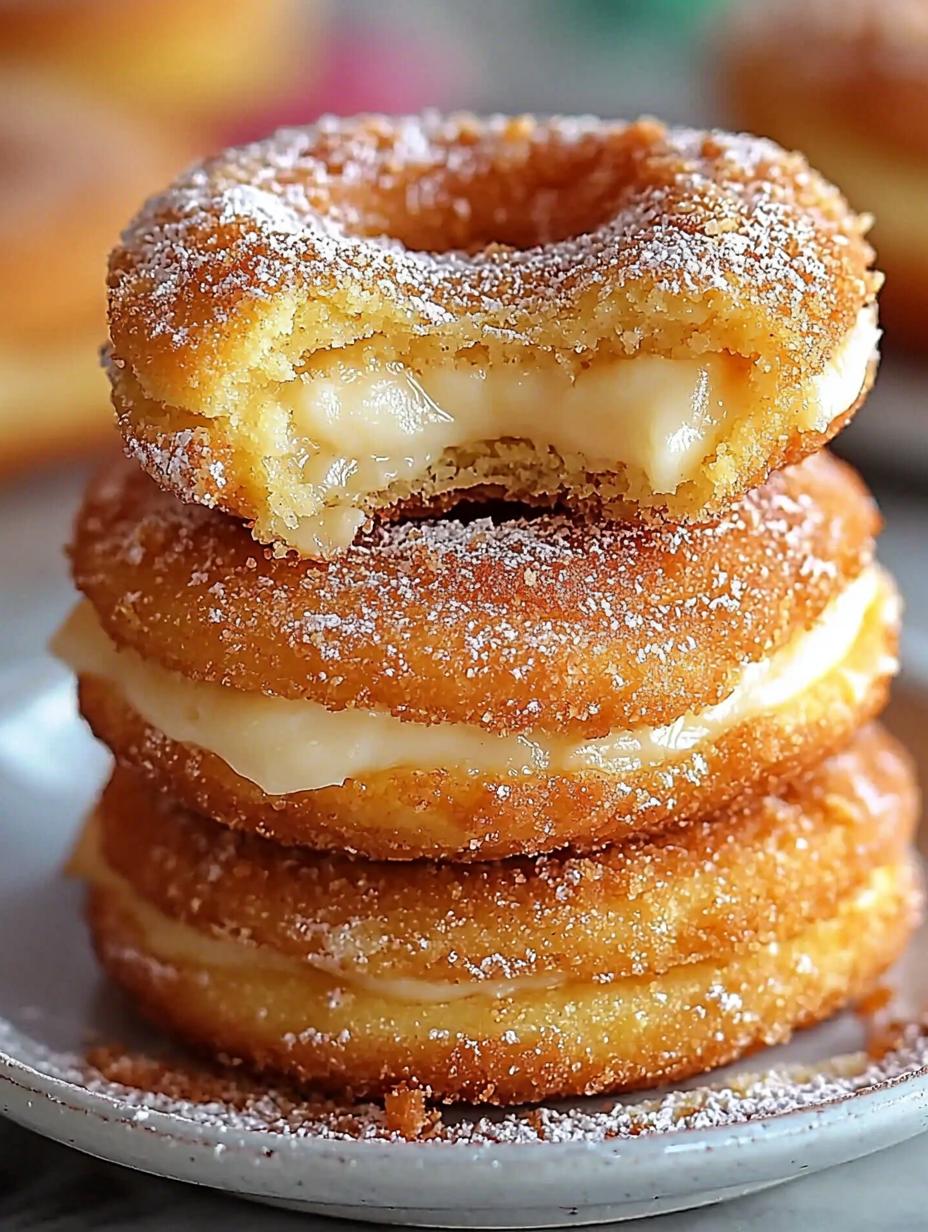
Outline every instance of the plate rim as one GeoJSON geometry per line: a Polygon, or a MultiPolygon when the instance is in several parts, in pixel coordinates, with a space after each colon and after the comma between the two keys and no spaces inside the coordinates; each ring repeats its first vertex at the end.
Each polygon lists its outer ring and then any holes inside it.
{"type": "Polygon", "coordinates": [[[928,1066],[832,1102],[745,1122],[600,1141],[481,1143],[355,1141],[276,1135],[270,1149],[265,1131],[195,1123],[175,1113],[149,1109],[141,1122],[118,1099],[48,1075],[38,1091],[29,1079],[30,1065],[14,1062],[24,1082],[5,1072],[6,1053],[0,1055],[0,1109],[19,1123],[88,1156],[166,1180],[203,1186],[235,1197],[289,1207],[306,1215],[337,1216],[381,1223],[452,1227],[540,1227],[613,1222],[648,1214],[689,1209],[752,1192],[862,1158],[902,1142],[928,1128],[928,1066]],[[564,1166],[574,1164],[571,1184],[565,1189],[564,1166]],[[5,1095],[12,1090],[20,1106],[12,1109],[5,1095]],[[360,1187],[358,1165],[365,1164],[360,1187]]]}
{"type": "MultiPolygon", "coordinates": [[[[148,1107],[135,1094],[121,1096],[118,1082],[98,1090],[62,1067],[62,1060],[76,1063],[79,1044],[56,1051],[14,1008],[12,1019],[0,1015],[0,1115],[84,1154],[157,1177],[202,1185],[236,1196],[300,1206],[305,1212],[456,1226],[469,1222],[478,1226],[538,1226],[560,1211],[560,1222],[608,1221],[650,1212],[684,1209],[849,1162],[910,1138],[928,1128],[928,1059],[919,1054],[904,1072],[886,1072],[854,1090],[780,1110],[774,1109],[743,1119],[614,1137],[518,1141],[413,1141],[303,1135],[198,1117],[179,1108],[148,1107]],[[576,1164],[567,1181],[563,1165],[576,1164]]],[[[12,699],[2,686],[40,668],[43,685],[62,683],[53,661],[40,655],[0,672],[0,713],[12,699]]],[[[928,677],[910,667],[900,684],[921,693],[928,677]]],[[[735,1073],[752,1074],[782,1068],[745,1061],[735,1073]]],[[[704,1082],[725,1088],[730,1083],[709,1073],[704,1082]]]]}
{"type": "MultiPolygon", "coordinates": [[[[432,1154],[473,1153],[485,1156],[492,1153],[557,1148],[562,1153],[579,1148],[586,1155],[591,1149],[625,1147],[644,1153],[663,1154],[665,1147],[712,1150],[719,1139],[751,1136],[751,1131],[762,1130],[769,1141],[771,1126],[784,1138],[799,1128],[800,1122],[819,1121],[828,1114],[854,1107],[855,1116],[863,1104],[895,1096],[902,1087],[906,1096],[924,1091],[928,1105],[928,1060],[912,1072],[887,1076],[858,1090],[800,1108],[792,1108],[726,1124],[684,1128],[594,1140],[457,1142],[445,1140],[354,1139],[292,1134],[213,1123],[199,1123],[180,1112],[145,1108],[144,1127],[169,1132],[206,1146],[205,1138],[226,1135],[234,1136],[243,1149],[270,1141],[286,1150],[316,1150],[335,1153],[354,1150],[405,1151],[412,1147],[432,1154]],[[163,1119],[163,1127],[151,1122],[163,1119]]],[[[142,1125],[136,1118],[140,1105],[131,1104],[106,1091],[96,1091],[57,1075],[47,1073],[0,1047],[0,1091],[5,1085],[83,1114],[91,1114],[109,1122],[142,1125]],[[63,1097],[67,1094],[88,1106],[79,1108],[63,1097]]]]}

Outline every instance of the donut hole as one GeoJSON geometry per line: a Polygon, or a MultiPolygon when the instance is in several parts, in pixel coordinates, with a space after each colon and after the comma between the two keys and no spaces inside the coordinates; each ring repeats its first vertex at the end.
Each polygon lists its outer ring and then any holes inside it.
{"type": "Polygon", "coordinates": [[[403,518],[414,518],[431,523],[451,523],[468,526],[478,522],[490,521],[495,527],[514,522],[525,523],[553,517],[565,518],[578,522],[582,520],[566,501],[555,497],[547,501],[538,500],[532,503],[495,497],[491,494],[482,500],[464,491],[458,500],[443,498],[441,508],[430,509],[427,502],[418,507],[402,507],[403,518]]]}
{"type": "Polygon", "coordinates": [[[433,520],[440,521],[452,521],[465,525],[488,519],[496,525],[517,521],[532,521],[549,516],[553,513],[563,514],[567,511],[562,507],[541,507],[520,502],[497,499],[482,501],[471,499],[465,497],[433,520]]]}
{"type": "Polygon", "coordinates": [[[409,250],[437,254],[459,250],[472,255],[496,247],[521,250],[559,243],[588,234],[613,218],[641,182],[641,164],[654,140],[651,125],[618,126],[605,132],[513,121],[504,128],[487,127],[429,136],[418,122],[359,133],[351,161],[345,161],[343,145],[322,150],[328,206],[347,235],[392,239],[409,250]]]}

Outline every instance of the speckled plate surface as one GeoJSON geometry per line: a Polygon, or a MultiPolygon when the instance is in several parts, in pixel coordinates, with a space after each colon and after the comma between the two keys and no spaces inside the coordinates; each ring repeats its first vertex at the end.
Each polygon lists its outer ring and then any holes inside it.
{"type": "MultiPolygon", "coordinates": [[[[850,1013],[803,1035],[792,1044],[751,1058],[755,1073],[776,1066],[779,1074],[720,1096],[692,1082],[685,1102],[697,1110],[683,1116],[681,1095],[670,1092],[641,1106],[615,1108],[615,1100],[590,1100],[546,1113],[545,1141],[537,1141],[537,1123],[517,1115],[473,1129],[481,1114],[464,1115],[449,1141],[410,1143],[338,1136],[338,1125],[309,1123],[298,1133],[281,1131],[266,1107],[244,1116],[222,1105],[194,1107],[86,1080],[77,1062],[93,1039],[147,1045],[121,1000],[98,976],[79,918],[81,889],[59,873],[80,818],[105,772],[106,760],[76,717],[72,689],[66,675],[46,658],[8,668],[0,678],[0,812],[3,822],[0,868],[0,1110],[24,1125],[97,1156],[146,1171],[309,1212],[388,1222],[455,1227],[530,1227],[615,1220],[715,1202],[867,1154],[913,1135],[928,1125],[928,1039],[916,1031],[878,1066],[860,1060],[829,1068],[827,1060],[856,1050],[863,1042],[863,1025],[850,1013]],[[808,1065],[806,1074],[782,1069],[792,1064],[808,1065]]],[[[916,961],[928,934],[897,971],[896,982],[913,1006],[928,993],[928,963],[916,961]]],[[[928,708],[912,693],[896,703],[895,721],[916,732],[928,718],[928,708]]],[[[713,1076],[713,1087],[733,1082],[733,1070],[713,1076]]]]}

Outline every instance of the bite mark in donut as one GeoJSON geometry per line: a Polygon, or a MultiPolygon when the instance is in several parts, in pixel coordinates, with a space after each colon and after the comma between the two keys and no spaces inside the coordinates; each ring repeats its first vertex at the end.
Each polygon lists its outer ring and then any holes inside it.
{"type": "Polygon", "coordinates": [[[150,473],[185,498],[222,508],[252,521],[257,538],[314,557],[341,552],[375,513],[440,503],[476,487],[522,501],[561,502],[611,516],[706,518],[780,466],[820,447],[843,423],[869,387],[878,335],[873,298],[877,285],[862,222],[802,160],[758,139],[636,123],[429,116],[410,120],[327,120],[215,158],[146,206],[113,256],[110,275],[111,371],[116,407],[129,449],[150,473]]]}

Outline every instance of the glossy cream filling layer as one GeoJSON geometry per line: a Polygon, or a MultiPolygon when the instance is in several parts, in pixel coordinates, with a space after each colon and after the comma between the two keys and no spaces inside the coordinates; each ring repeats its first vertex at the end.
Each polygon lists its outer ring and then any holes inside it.
{"type": "MultiPolygon", "coordinates": [[[[623,988],[640,986],[643,977],[613,977],[608,969],[589,978],[580,978],[567,972],[551,972],[506,979],[466,978],[460,981],[365,976],[356,969],[335,971],[322,959],[285,954],[269,947],[207,935],[189,924],[171,918],[139,896],[129,883],[99,860],[96,869],[79,873],[114,896],[141,933],[136,953],[167,966],[193,967],[207,980],[211,971],[247,979],[257,972],[275,973],[284,978],[301,981],[310,1011],[316,999],[333,1004],[333,994],[365,994],[385,1001],[418,1005],[442,1005],[472,999],[518,1002],[539,994],[566,988],[582,996],[609,990],[617,998],[622,998],[623,988]]],[[[839,920],[845,911],[863,920],[880,912],[885,904],[905,892],[906,879],[914,874],[913,866],[903,862],[881,865],[873,869],[867,881],[848,898],[839,920]]],[[[771,943],[762,949],[772,952],[798,943],[799,963],[807,962],[801,935],[797,939],[771,943]]],[[[679,970],[699,971],[700,965],[682,964],[659,978],[670,982],[679,970]]],[[[830,921],[817,921],[806,927],[827,927],[830,921]]],[[[707,959],[702,962],[714,969],[718,960],[707,959]]]]}
{"type": "Polygon", "coordinates": [[[71,873],[116,896],[141,928],[147,950],[161,961],[229,971],[244,969],[258,962],[262,970],[276,971],[298,977],[307,975],[307,968],[331,981],[333,988],[362,991],[384,999],[423,1004],[440,1004],[477,996],[498,1000],[558,987],[568,982],[566,974],[548,972],[506,979],[488,978],[457,981],[402,977],[370,976],[357,969],[346,971],[324,956],[314,955],[303,959],[263,946],[205,934],[188,923],[171,918],[141,897],[127,881],[107,865],[98,849],[96,820],[92,820],[70,869],[71,873]]]}
{"type": "MultiPolygon", "coordinates": [[[[674,359],[648,355],[594,359],[576,375],[549,359],[529,365],[457,361],[415,371],[399,362],[381,360],[368,342],[312,358],[304,372],[274,388],[264,420],[285,422],[301,457],[301,480],[318,498],[321,511],[300,521],[288,536],[295,546],[312,553],[348,545],[365,519],[356,502],[398,484],[413,484],[435,470],[446,451],[476,449],[485,441],[526,441],[536,453],[551,450],[562,459],[579,459],[590,472],[607,472],[622,464],[643,474],[654,493],[669,494],[697,475],[733,422],[749,416],[758,399],[753,362],[726,354],[674,359]]],[[[875,309],[867,307],[826,370],[808,382],[797,429],[821,430],[856,401],[878,341],[875,309]]]]}
{"type": "MultiPolygon", "coordinates": [[[[834,599],[817,624],[769,658],[745,666],[733,691],[720,703],[697,713],[683,714],[668,726],[618,730],[594,740],[544,733],[504,736],[467,724],[445,722],[429,725],[404,721],[384,711],[347,708],[336,712],[312,701],[246,693],[219,685],[190,680],[116,646],[103,631],[89,603],[79,604],[55,640],[54,649],[78,674],[105,679],[143,720],[175,741],[207,750],[270,795],[284,795],[343,784],[347,780],[403,767],[424,770],[456,768],[485,775],[573,774],[588,771],[620,776],[680,758],[740,723],[783,707],[825,675],[841,667],[859,635],[872,604],[896,602],[877,566],[871,566],[834,599]]],[[[870,680],[846,669],[847,688],[862,696],[870,680]]]]}

